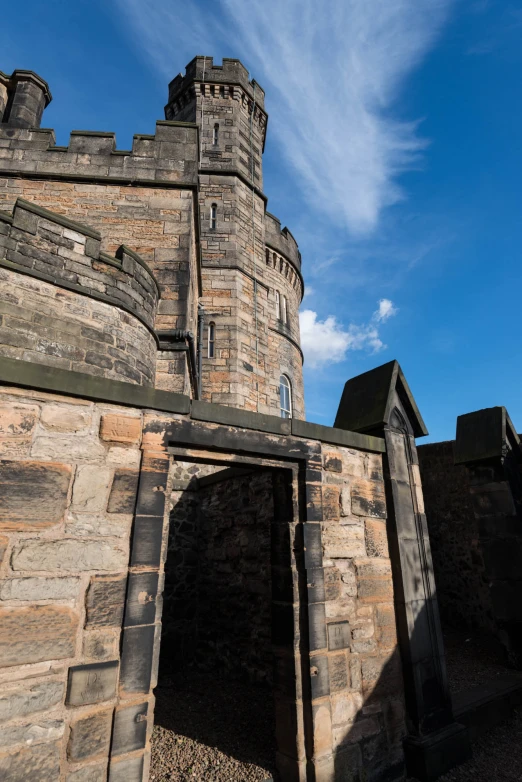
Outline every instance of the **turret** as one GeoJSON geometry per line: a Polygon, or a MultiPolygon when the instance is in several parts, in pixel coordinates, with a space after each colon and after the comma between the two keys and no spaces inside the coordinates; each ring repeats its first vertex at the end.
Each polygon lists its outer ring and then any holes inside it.
{"type": "Polygon", "coordinates": [[[194,122],[200,125],[201,139],[201,169],[205,171],[226,171],[239,173],[258,188],[262,189],[262,155],[266,135],[267,115],[264,109],[264,91],[255,80],[250,80],[248,72],[239,60],[223,58],[222,65],[214,65],[212,57],[197,56],[187,65],[185,75],[178,74],[169,85],[169,99],[164,111],[167,120],[194,122]]]}
{"type": "Polygon", "coordinates": [[[0,71],[0,117],[1,123],[13,128],[39,128],[44,110],[51,101],[52,97],[47,83],[33,71],[15,70],[10,77],[0,71]]]}

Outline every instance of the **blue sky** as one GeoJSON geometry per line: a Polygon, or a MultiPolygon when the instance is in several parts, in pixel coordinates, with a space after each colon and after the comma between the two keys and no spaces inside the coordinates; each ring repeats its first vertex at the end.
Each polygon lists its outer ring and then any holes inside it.
{"type": "Polygon", "coordinates": [[[302,306],[307,419],[332,424],[345,379],[395,358],[400,362],[434,441],[454,437],[456,415],[485,407],[505,404],[517,428],[522,430],[522,344],[518,314],[522,291],[522,132],[521,68],[522,4],[500,0],[332,0],[327,4],[312,0],[226,0],[179,2],[172,0],[27,0],[22,4],[8,4],[2,13],[0,70],[33,69],[48,81],[54,98],[42,124],[56,129],[58,143],[67,144],[70,129],[116,130],[119,148],[129,148],[133,133],[153,133],[155,120],[162,118],[168,83],[195,54],[241,58],[253,77],[266,89],[270,121],[264,168],[268,207],[295,234],[302,251],[307,294],[302,306]]]}

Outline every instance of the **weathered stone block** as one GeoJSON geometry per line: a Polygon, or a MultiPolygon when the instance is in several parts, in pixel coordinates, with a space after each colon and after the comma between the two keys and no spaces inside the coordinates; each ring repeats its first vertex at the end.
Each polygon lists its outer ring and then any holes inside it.
{"type": "Polygon", "coordinates": [[[144,702],[139,704],[118,709],[115,714],[111,752],[112,756],[120,755],[140,749],[144,747],[146,742],[148,702],[144,702]]]}
{"type": "Polygon", "coordinates": [[[3,536],[0,535],[0,567],[2,564],[9,540],[7,537],[3,536]]]}
{"type": "Polygon", "coordinates": [[[103,440],[108,441],[135,444],[139,443],[141,436],[141,418],[137,418],[113,414],[106,414],[102,416],[100,428],[100,436],[103,440]]]}
{"type": "Polygon", "coordinates": [[[75,432],[85,430],[91,422],[91,408],[83,406],[61,405],[45,405],[42,411],[41,418],[41,424],[47,429],[59,432],[75,432]]]}
{"type": "Polygon", "coordinates": [[[0,748],[13,748],[20,744],[29,745],[34,745],[52,741],[62,738],[64,731],[64,720],[50,720],[48,721],[42,721],[24,725],[7,727],[3,727],[0,733],[0,748]]]}
{"type": "Polygon", "coordinates": [[[343,622],[329,623],[327,627],[328,635],[328,649],[331,651],[341,649],[349,648],[351,640],[350,630],[350,626],[349,622],[345,621],[343,622]]]}
{"type": "Polygon", "coordinates": [[[326,452],[324,455],[324,466],[325,470],[334,472],[341,473],[343,469],[342,461],[339,455],[335,452],[326,452]]]}
{"type": "Polygon", "coordinates": [[[111,489],[107,509],[107,513],[132,514],[136,503],[136,499],[139,477],[139,472],[135,470],[121,469],[115,471],[114,478],[111,489]]]}
{"type": "Polygon", "coordinates": [[[348,688],[349,684],[348,667],[347,658],[345,653],[328,656],[330,687],[331,692],[336,692],[348,688]]]}
{"type": "Polygon", "coordinates": [[[82,512],[92,513],[106,509],[105,508],[111,476],[111,470],[100,465],[83,465],[78,467],[74,482],[72,498],[71,509],[77,512],[82,512]]]}
{"type": "Polygon", "coordinates": [[[111,737],[112,709],[86,715],[72,723],[67,749],[68,758],[74,762],[103,755],[108,755],[111,737]]]}
{"type": "Polygon", "coordinates": [[[54,578],[32,577],[26,578],[13,578],[0,582],[0,600],[21,600],[25,601],[34,600],[67,600],[76,598],[79,592],[80,586],[80,580],[74,577],[54,578]]]}
{"type": "Polygon", "coordinates": [[[158,586],[159,576],[157,572],[144,572],[140,573],[129,573],[129,580],[128,591],[125,609],[125,626],[152,624],[155,622],[156,612],[156,606],[158,595],[158,586]]]}
{"type": "Polygon", "coordinates": [[[323,488],[322,496],[323,506],[323,518],[326,520],[338,520],[340,515],[340,497],[339,488],[327,486],[323,488]]]}
{"type": "Polygon", "coordinates": [[[70,667],[69,671],[66,704],[72,706],[86,705],[105,701],[115,697],[118,671],[118,660],[109,662],[99,663],[70,667]]]}
{"type": "Polygon", "coordinates": [[[51,780],[58,780],[60,773],[60,742],[54,742],[46,744],[40,744],[12,753],[0,755],[0,779],[4,782],[49,782],[51,780]]]}
{"type": "Polygon", "coordinates": [[[354,525],[339,525],[331,523],[326,523],[323,527],[323,535],[324,557],[329,558],[350,559],[356,557],[364,556],[366,552],[365,547],[364,528],[354,525]]]}
{"type": "Polygon", "coordinates": [[[0,697],[0,722],[24,716],[51,708],[62,700],[64,691],[64,682],[54,680],[33,684],[27,681],[5,692],[0,697]]]}
{"type": "Polygon", "coordinates": [[[386,505],[384,491],[384,484],[380,482],[372,481],[361,479],[354,479],[351,487],[352,503],[352,514],[360,516],[382,518],[386,518],[386,505]]]}
{"type": "Polygon", "coordinates": [[[67,502],[67,496],[71,475],[71,466],[62,464],[12,461],[2,461],[0,465],[0,528],[22,530],[44,528],[58,523],[63,519],[67,502]]]}
{"type": "Polygon", "coordinates": [[[363,706],[363,696],[359,693],[343,693],[341,694],[332,695],[331,701],[332,719],[332,724],[337,725],[341,725],[353,722],[357,717],[361,711],[363,706]]]}
{"type": "Polygon", "coordinates": [[[122,650],[121,664],[120,687],[123,693],[148,693],[150,688],[154,649],[155,625],[126,628],[124,632],[122,650]]]}
{"type": "Polygon", "coordinates": [[[86,630],[83,635],[83,654],[85,658],[98,661],[112,659],[116,657],[118,653],[119,633],[115,633],[110,631],[97,631],[90,632],[86,630]]]}
{"type": "Polygon", "coordinates": [[[34,405],[21,405],[12,403],[0,404],[0,458],[21,458],[28,454],[39,411],[38,407],[34,405]]]}
{"type": "Polygon", "coordinates": [[[66,782],[106,782],[107,778],[107,765],[106,762],[102,764],[89,765],[67,773],[66,782]]]}
{"type": "Polygon", "coordinates": [[[93,576],[86,596],[86,627],[114,626],[121,627],[125,600],[126,577],[93,576]]]}
{"type": "Polygon", "coordinates": [[[109,782],[142,782],[144,765],[144,757],[140,756],[127,759],[123,759],[120,761],[112,760],[110,765],[109,782]]]}
{"type": "Polygon", "coordinates": [[[130,514],[124,516],[120,514],[114,515],[109,515],[104,512],[94,513],[78,513],[68,512],[66,521],[65,530],[67,535],[83,537],[92,536],[111,537],[128,538],[132,522],[132,515],[130,514]]]}
{"type": "Polygon", "coordinates": [[[28,540],[22,541],[15,549],[12,556],[12,564],[13,570],[36,571],[54,571],[58,570],[77,572],[93,570],[102,571],[115,571],[124,569],[127,564],[127,554],[124,549],[105,542],[73,539],[49,541],[28,540]]]}
{"type": "Polygon", "coordinates": [[[340,512],[342,517],[351,516],[352,511],[351,508],[351,494],[350,489],[347,485],[341,489],[340,500],[340,512]]]}
{"type": "Polygon", "coordinates": [[[10,608],[0,609],[0,667],[69,657],[74,654],[79,617],[69,608],[62,606],[36,606],[27,608],[10,608]]]}
{"type": "Polygon", "coordinates": [[[387,531],[385,522],[371,519],[366,519],[365,524],[365,528],[366,550],[369,557],[389,557],[387,531]]]}

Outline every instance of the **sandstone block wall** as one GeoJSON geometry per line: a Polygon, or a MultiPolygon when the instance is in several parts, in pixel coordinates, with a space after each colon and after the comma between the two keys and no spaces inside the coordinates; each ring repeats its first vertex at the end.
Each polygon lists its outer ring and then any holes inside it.
{"type": "Polygon", "coordinates": [[[442,621],[445,626],[457,628],[466,627],[495,632],[496,628],[492,607],[488,575],[484,562],[479,523],[474,511],[469,475],[466,465],[454,465],[454,441],[448,441],[418,446],[418,451],[427,521],[429,530],[438,600],[442,621]]]}
{"type": "MultiPolygon", "coordinates": [[[[18,197],[92,227],[101,235],[101,250],[112,255],[125,244],[149,265],[159,285],[161,296],[154,321],[157,330],[186,329],[196,332],[198,284],[197,254],[198,238],[196,227],[195,199],[198,148],[196,127],[176,123],[158,122],[155,135],[138,135],[134,137],[132,151],[116,150],[114,133],[72,132],[68,147],[56,147],[53,130],[0,128],[0,209],[11,211],[18,197]]],[[[186,361],[179,362],[179,353],[163,350],[159,355],[156,377],[157,388],[188,393],[189,385],[186,361]]]]}
{"type": "Polygon", "coordinates": [[[7,780],[30,779],[36,782],[77,782],[81,780],[106,780],[110,764],[112,780],[125,767],[127,780],[142,780],[147,721],[136,721],[136,714],[152,713],[152,703],[147,693],[129,692],[125,672],[120,671],[120,645],[129,558],[129,543],[141,457],[142,416],[139,412],[57,396],[3,387],[0,391],[0,480],[2,485],[0,519],[0,778],[7,780]],[[128,721],[137,728],[129,741],[128,721]]]}
{"type": "Polygon", "coordinates": [[[0,333],[0,353],[7,356],[146,385],[154,383],[156,342],[153,328],[158,296],[157,285],[151,273],[141,259],[124,246],[120,247],[116,258],[100,253],[100,238],[98,233],[18,198],[12,216],[0,213],[0,288],[4,291],[0,308],[2,327],[0,333]]]}

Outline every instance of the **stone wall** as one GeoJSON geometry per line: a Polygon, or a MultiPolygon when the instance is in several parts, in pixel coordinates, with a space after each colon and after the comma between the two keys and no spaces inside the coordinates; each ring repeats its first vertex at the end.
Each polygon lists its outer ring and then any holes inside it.
{"type": "Polygon", "coordinates": [[[405,721],[401,667],[397,644],[393,590],[386,526],[386,509],[381,456],[346,449],[323,446],[323,472],[322,487],[323,513],[322,534],[324,591],[326,626],[325,649],[311,655],[313,703],[322,728],[316,742],[316,753],[325,753],[324,768],[333,768],[326,751],[331,747],[335,774],[361,773],[365,779],[400,778],[403,762],[402,739],[405,734],[405,721]]]}
{"type": "Polygon", "coordinates": [[[151,273],[141,259],[124,246],[120,247],[116,258],[100,253],[100,236],[94,231],[18,198],[12,216],[0,214],[0,288],[3,293],[0,309],[2,324],[0,335],[0,354],[62,368],[148,385],[154,383],[156,344],[153,327],[158,297],[157,285],[151,273]]]}
{"type": "Polygon", "coordinates": [[[443,626],[457,628],[466,627],[489,631],[496,629],[492,608],[488,576],[484,562],[479,524],[474,511],[468,469],[463,465],[454,465],[454,441],[448,441],[419,446],[418,451],[426,514],[429,531],[438,601],[443,626]]]}
{"type": "MultiPolygon", "coordinates": [[[[0,129],[0,209],[11,211],[18,197],[92,227],[101,235],[101,250],[113,255],[123,243],[138,254],[151,268],[162,293],[154,325],[158,330],[181,329],[197,331],[197,304],[194,286],[198,285],[196,215],[194,211],[198,152],[196,127],[159,121],[155,135],[138,135],[134,137],[132,151],[116,150],[114,133],[72,132],[68,147],[55,147],[53,130],[17,129],[0,129]]],[[[187,393],[190,388],[186,360],[179,361],[179,352],[162,351],[157,366],[156,386],[161,389],[187,393]]]]}
{"type": "Polygon", "coordinates": [[[0,474],[3,488],[0,517],[0,719],[1,723],[0,778],[7,780],[30,779],[35,782],[105,780],[111,751],[111,779],[141,780],[147,734],[146,714],[153,709],[149,696],[129,686],[129,668],[120,670],[120,645],[129,558],[129,540],[139,474],[142,419],[140,412],[53,395],[2,387],[0,395],[0,474]]]}

